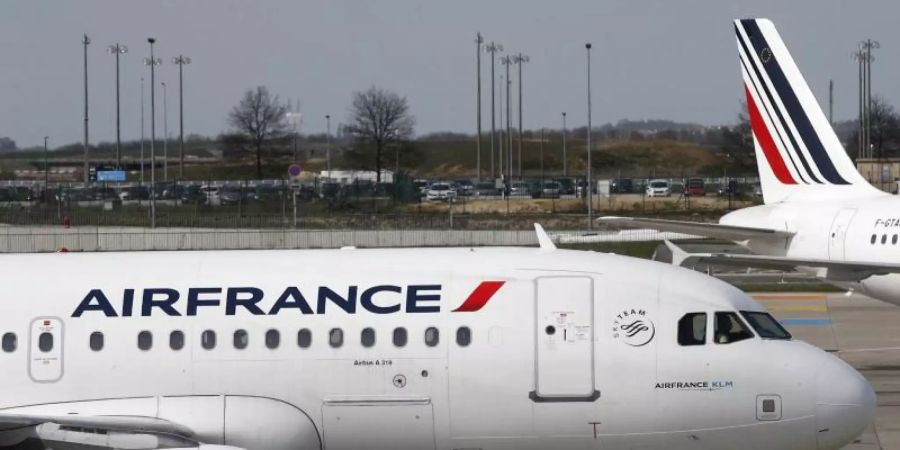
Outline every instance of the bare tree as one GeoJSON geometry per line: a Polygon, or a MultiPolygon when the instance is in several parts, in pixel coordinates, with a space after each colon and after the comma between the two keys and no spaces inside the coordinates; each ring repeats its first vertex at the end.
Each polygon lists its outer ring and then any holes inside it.
{"type": "Polygon", "coordinates": [[[287,129],[286,117],[287,107],[279,101],[279,97],[271,95],[265,86],[259,86],[254,89],[247,90],[239,104],[232,109],[228,117],[228,122],[233,129],[247,139],[255,152],[256,160],[256,172],[257,178],[262,178],[262,150],[266,143],[283,135],[287,129]]]}
{"type": "Polygon", "coordinates": [[[374,87],[362,92],[355,92],[350,110],[350,115],[346,129],[358,143],[366,143],[374,146],[375,153],[374,157],[376,176],[376,183],[381,183],[381,171],[386,158],[385,149],[390,145],[398,145],[412,137],[415,120],[410,114],[406,99],[393,92],[374,87]]]}

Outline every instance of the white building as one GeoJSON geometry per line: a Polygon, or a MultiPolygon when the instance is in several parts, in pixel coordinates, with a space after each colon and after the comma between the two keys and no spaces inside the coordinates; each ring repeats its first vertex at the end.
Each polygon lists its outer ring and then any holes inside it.
{"type": "MultiPolygon", "coordinates": [[[[320,179],[324,181],[332,181],[343,185],[352,184],[356,181],[366,181],[374,183],[377,177],[375,171],[349,170],[330,170],[332,171],[322,170],[319,175],[320,179]]],[[[381,183],[393,183],[393,172],[389,170],[381,170],[381,183]]]]}

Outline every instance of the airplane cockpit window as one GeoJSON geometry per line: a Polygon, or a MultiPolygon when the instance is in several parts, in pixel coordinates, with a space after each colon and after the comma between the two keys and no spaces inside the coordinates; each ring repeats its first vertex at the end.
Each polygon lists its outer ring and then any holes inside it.
{"type": "Polygon", "coordinates": [[[141,331],[138,335],[138,349],[146,351],[152,349],[152,335],[149,331],[145,331],[141,331]]]}
{"type": "Polygon", "coordinates": [[[271,349],[275,349],[279,347],[280,343],[280,334],[278,330],[274,329],[271,329],[266,332],[265,337],[265,344],[267,348],[271,349]]]}
{"type": "Polygon", "coordinates": [[[54,335],[48,332],[44,332],[39,335],[38,343],[38,347],[40,351],[46,353],[52,351],[54,346],[54,335]]]}
{"type": "Polygon", "coordinates": [[[717,312],[715,315],[715,342],[718,344],[728,344],[752,338],[753,334],[739,317],[737,313],[731,312],[717,312]]]}
{"type": "Polygon", "coordinates": [[[102,332],[97,331],[90,333],[89,340],[89,345],[90,349],[94,351],[99,351],[103,349],[104,343],[104,336],[102,332]]]}
{"type": "Polygon", "coordinates": [[[707,328],[707,313],[687,313],[678,321],[678,343],[683,346],[696,346],[705,344],[707,328]]]}
{"type": "Polygon", "coordinates": [[[334,348],[338,348],[342,346],[344,337],[343,338],[343,333],[342,329],[338,328],[334,328],[329,331],[329,345],[334,348]]]}
{"type": "Polygon", "coordinates": [[[8,332],[3,335],[2,340],[2,347],[3,351],[8,353],[16,351],[17,345],[17,337],[15,333],[8,332]]]}
{"type": "Polygon", "coordinates": [[[312,339],[312,334],[310,330],[305,328],[298,331],[297,337],[297,343],[300,348],[306,348],[310,347],[312,339]]]}
{"type": "Polygon", "coordinates": [[[472,336],[470,328],[464,326],[458,328],[456,334],[456,341],[459,346],[463,347],[467,347],[471,342],[472,336]]]}
{"type": "Polygon", "coordinates": [[[181,350],[184,346],[185,341],[183,332],[178,330],[170,332],[169,341],[169,345],[172,350],[181,350]]]}
{"type": "Polygon", "coordinates": [[[368,348],[374,346],[375,342],[375,331],[371,328],[364,328],[361,333],[361,338],[360,336],[362,346],[368,348]]]}
{"type": "Polygon", "coordinates": [[[408,340],[407,329],[400,327],[393,329],[393,334],[392,338],[393,344],[397,347],[404,347],[407,343],[408,340]]]}
{"type": "Polygon", "coordinates": [[[430,347],[434,347],[438,345],[439,341],[439,330],[434,327],[430,327],[425,330],[425,341],[426,345],[430,347]]]}
{"type": "Polygon", "coordinates": [[[792,335],[776,320],[769,314],[764,312],[742,311],[740,312],[761,338],[766,339],[788,340],[792,339],[792,335]]]}
{"type": "Polygon", "coordinates": [[[234,332],[233,337],[233,344],[236,349],[244,349],[248,346],[249,340],[248,334],[246,330],[240,329],[234,332]]]}
{"type": "Polygon", "coordinates": [[[201,345],[204,349],[209,350],[215,348],[216,344],[216,335],[215,331],[211,330],[205,330],[201,335],[201,345]]]}

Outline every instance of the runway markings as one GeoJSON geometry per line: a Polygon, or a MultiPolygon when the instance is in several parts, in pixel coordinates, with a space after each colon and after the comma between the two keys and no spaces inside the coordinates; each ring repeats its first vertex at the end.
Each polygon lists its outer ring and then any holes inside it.
{"type": "Polygon", "coordinates": [[[826,301],[828,296],[824,294],[814,293],[772,293],[751,295],[756,300],[764,305],[768,311],[780,316],[785,314],[789,317],[778,317],[779,322],[784,326],[795,327],[806,327],[831,326],[832,322],[826,301]]]}
{"type": "Polygon", "coordinates": [[[771,312],[806,312],[827,313],[828,311],[827,305],[788,305],[784,306],[774,306],[766,307],[771,312]]]}
{"type": "Polygon", "coordinates": [[[823,294],[756,294],[751,296],[758,301],[823,301],[827,300],[827,296],[823,294]]]}

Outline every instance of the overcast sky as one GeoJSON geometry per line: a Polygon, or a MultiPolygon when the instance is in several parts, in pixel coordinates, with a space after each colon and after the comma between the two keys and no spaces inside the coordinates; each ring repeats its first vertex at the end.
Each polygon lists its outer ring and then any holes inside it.
{"type": "MultiPolygon", "coordinates": [[[[114,60],[105,47],[118,41],[131,49],[122,59],[122,131],[124,140],[140,137],[140,77],[146,77],[149,112],[149,70],[140,63],[148,53],[147,36],[157,37],[157,53],[164,61],[156,79],[169,83],[169,131],[177,136],[177,69],[170,57],[184,53],[194,60],[185,72],[185,132],[214,135],[226,129],[226,114],[247,88],[263,84],[285,99],[299,99],[305,119],[302,132],[324,132],[326,113],[338,122],[345,119],[352,92],[374,85],[390,89],[406,97],[417,120],[417,134],[446,130],[472,132],[475,128],[475,32],[532,58],[525,68],[525,128],[560,127],[560,113],[567,110],[570,127],[586,124],[585,42],[593,42],[594,122],[658,118],[713,124],[734,122],[742,92],[732,19],[759,15],[773,19],[821,103],[827,102],[828,79],[834,79],[836,118],[851,118],[856,114],[857,66],[850,56],[859,40],[870,36],[881,42],[874,68],[873,91],[900,106],[896,75],[900,64],[900,4],[895,1],[779,0],[639,1],[635,0],[497,1],[320,0],[248,1],[228,0],[158,1],[92,0],[67,1],[1,0],[0,5],[0,136],[12,136],[21,148],[40,144],[43,135],[51,136],[51,147],[82,139],[82,32],[94,41],[89,47],[90,141],[115,139],[114,60]]],[[[483,58],[485,127],[490,125],[489,58],[483,58]]],[[[158,90],[158,136],[162,135],[162,93],[158,90]]]]}

